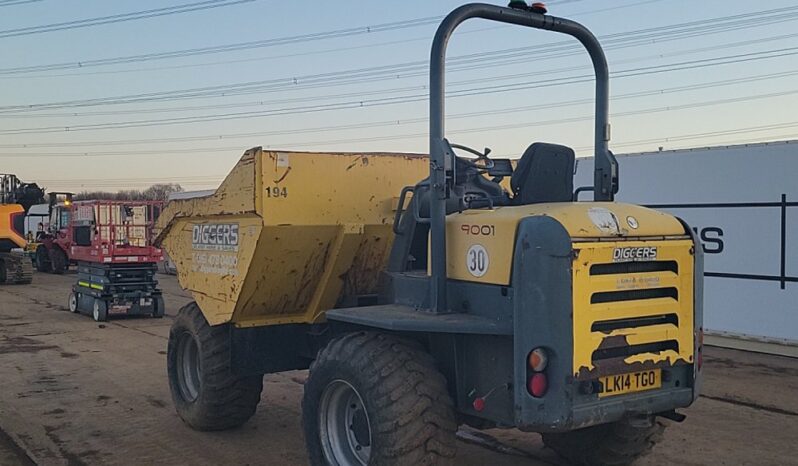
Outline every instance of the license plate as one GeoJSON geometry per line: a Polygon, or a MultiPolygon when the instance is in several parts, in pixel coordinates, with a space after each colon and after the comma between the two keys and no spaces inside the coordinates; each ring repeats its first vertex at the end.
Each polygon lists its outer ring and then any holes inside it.
{"type": "Polygon", "coordinates": [[[625,394],[660,388],[661,386],[661,369],[648,370],[618,375],[613,375],[599,378],[603,388],[598,397],[605,397],[625,394]]]}

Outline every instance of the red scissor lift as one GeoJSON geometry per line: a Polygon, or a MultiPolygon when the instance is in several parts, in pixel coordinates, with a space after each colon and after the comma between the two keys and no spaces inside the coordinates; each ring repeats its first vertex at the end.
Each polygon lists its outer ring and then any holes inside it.
{"type": "Polygon", "coordinates": [[[153,246],[151,241],[153,223],[160,212],[163,203],[148,201],[119,201],[98,200],[74,202],[68,236],[72,239],[69,249],[69,258],[77,264],[77,279],[69,299],[70,311],[92,315],[96,321],[105,321],[112,314],[164,316],[164,302],[155,277],[158,262],[162,260],[162,251],[153,246]]]}

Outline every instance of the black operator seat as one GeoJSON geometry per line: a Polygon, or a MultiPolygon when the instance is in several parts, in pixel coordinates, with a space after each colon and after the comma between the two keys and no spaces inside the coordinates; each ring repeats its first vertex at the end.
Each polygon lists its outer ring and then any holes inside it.
{"type": "Polygon", "coordinates": [[[575,158],[575,153],[571,148],[560,145],[536,142],[530,145],[521,158],[511,178],[511,187],[513,195],[512,205],[525,205],[538,203],[561,202],[571,202],[573,198],[573,185],[575,158]]]}

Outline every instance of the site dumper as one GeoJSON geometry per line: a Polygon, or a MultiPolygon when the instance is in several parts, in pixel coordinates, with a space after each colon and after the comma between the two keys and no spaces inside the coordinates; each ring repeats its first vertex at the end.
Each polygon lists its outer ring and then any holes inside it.
{"type": "Polygon", "coordinates": [[[301,409],[307,449],[312,465],[453,463],[457,425],[512,427],[542,433],[544,442],[571,463],[625,465],[647,453],[659,439],[667,419],[684,419],[675,409],[690,405],[698,396],[701,377],[702,327],[702,252],[688,225],[673,216],[637,206],[613,202],[618,188],[618,164],[608,148],[608,70],[601,47],[589,31],[575,22],[546,15],[541,6],[512,2],[513,9],[474,3],[455,9],[441,24],[433,42],[430,79],[430,157],[394,154],[330,154],[248,150],[213,196],[169,203],[159,221],[159,240],[176,264],[179,281],[197,300],[181,309],[170,331],[167,359],[171,392],[179,416],[194,429],[213,430],[238,426],[252,416],[261,397],[263,374],[310,368],[301,409]],[[476,17],[569,34],[585,45],[596,72],[595,185],[573,189],[574,151],[565,146],[534,142],[515,164],[448,141],[444,136],[444,69],[446,41],[461,22],[476,17]],[[578,201],[579,192],[592,192],[593,201],[578,201]]]}
{"type": "Polygon", "coordinates": [[[89,314],[97,321],[106,321],[110,315],[150,315],[154,317],[163,317],[165,310],[164,301],[155,276],[158,262],[162,259],[162,252],[152,245],[152,231],[154,218],[159,211],[162,203],[149,201],[122,201],[97,200],[73,202],[69,225],[64,236],[68,242],[68,257],[77,264],[77,280],[69,297],[69,308],[72,312],[89,314]]]}

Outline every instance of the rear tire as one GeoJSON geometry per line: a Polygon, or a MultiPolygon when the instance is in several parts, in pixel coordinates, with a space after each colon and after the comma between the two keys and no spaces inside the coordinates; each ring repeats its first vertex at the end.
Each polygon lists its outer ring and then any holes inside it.
{"type": "Polygon", "coordinates": [[[50,251],[50,260],[52,273],[57,274],[63,274],[67,270],[68,266],[68,259],[66,254],[60,247],[54,246],[50,251]]]}
{"type": "Polygon", "coordinates": [[[552,449],[562,457],[574,465],[585,466],[626,466],[651,452],[656,443],[660,441],[666,425],[655,417],[648,418],[626,419],[608,424],[595,426],[566,433],[542,434],[544,444],[552,449]]]}
{"type": "Polygon", "coordinates": [[[152,313],[152,318],[160,318],[164,317],[165,313],[165,304],[163,299],[161,296],[153,298],[153,303],[154,309],[152,313]]]}
{"type": "Polygon", "coordinates": [[[240,426],[253,416],[259,402],[263,384],[263,376],[238,376],[232,373],[230,335],[228,325],[210,326],[196,303],[192,302],[181,308],[170,330],[167,355],[167,368],[171,393],[177,413],[185,423],[194,429],[204,431],[223,430],[240,426]]]}
{"type": "Polygon", "coordinates": [[[99,299],[95,299],[93,303],[92,311],[92,315],[93,319],[97,322],[103,322],[107,321],[108,315],[108,306],[106,301],[99,299]]]}
{"type": "Polygon", "coordinates": [[[447,390],[446,380],[436,368],[432,357],[417,344],[381,333],[361,332],[349,334],[334,340],[323,349],[311,366],[309,376],[305,384],[302,411],[306,445],[312,465],[339,464],[343,465],[376,464],[383,465],[452,464],[456,451],[456,423],[453,405],[447,390]]]}

